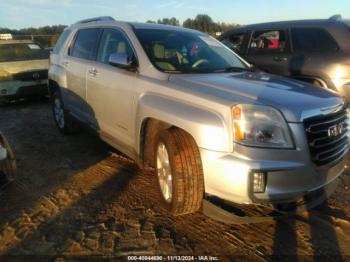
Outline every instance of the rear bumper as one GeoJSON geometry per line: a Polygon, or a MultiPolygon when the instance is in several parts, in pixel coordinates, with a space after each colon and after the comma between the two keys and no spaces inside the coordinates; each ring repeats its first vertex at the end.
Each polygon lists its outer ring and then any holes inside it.
{"type": "Polygon", "coordinates": [[[37,81],[8,81],[0,82],[0,99],[19,98],[33,96],[43,96],[48,94],[48,80],[39,80],[37,81]]]}

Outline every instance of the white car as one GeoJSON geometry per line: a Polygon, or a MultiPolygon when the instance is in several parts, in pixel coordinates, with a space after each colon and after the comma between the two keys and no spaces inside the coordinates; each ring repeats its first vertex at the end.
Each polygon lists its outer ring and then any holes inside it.
{"type": "Polygon", "coordinates": [[[48,94],[47,84],[48,66],[48,62],[49,52],[45,50],[40,46],[32,41],[24,40],[0,40],[0,101],[36,96],[44,96],[48,94]]]}

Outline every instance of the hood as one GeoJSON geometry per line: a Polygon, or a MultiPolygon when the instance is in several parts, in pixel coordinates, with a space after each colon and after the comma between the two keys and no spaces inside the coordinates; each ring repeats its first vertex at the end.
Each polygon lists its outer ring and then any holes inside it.
{"type": "Polygon", "coordinates": [[[208,97],[233,105],[239,103],[258,104],[271,106],[281,111],[288,122],[302,122],[303,119],[337,109],[340,106],[344,106],[345,101],[342,97],[334,92],[319,88],[310,84],[282,77],[259,72],[244,72],[242,73],[204,74],[176,75],[171,75],[169,81],[184,88],[192,90],[196,95],[208,97]]]}
{"type": "Polygon", "coordinates": [[[41,60],[30,60],[22,61],[8,62],[4,62],[0,63],[0,69],[4,70],[10,73],[11,74],[16,74],[22,72],[39,70],[48,69],[49,67],[48,59],[45,59],[41,60]]]}

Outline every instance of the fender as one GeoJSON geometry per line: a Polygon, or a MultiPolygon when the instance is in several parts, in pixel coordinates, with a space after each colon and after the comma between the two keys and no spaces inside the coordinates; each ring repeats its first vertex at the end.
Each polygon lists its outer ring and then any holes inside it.
{"type": "MultiPolygon", "coordinates": [[[[182,101],[173,100],[172,98],[161,96],[157,94],[148,93],[140,97],[136,114],[136,127],[138,131],[136,140],[139,146],[140,144],[140,137],[142,125],[145,120],[149,118],[153,118],[180,128],[192,135],[196,142],[198,147],[215,151],[228,152],[232,152],[232,143],[229,143],[228,128],[223,118],[217,113],[187,103],[182,101]]],[[[140,152],[140,145],[138,148],[138,152],[140,152]]]]}

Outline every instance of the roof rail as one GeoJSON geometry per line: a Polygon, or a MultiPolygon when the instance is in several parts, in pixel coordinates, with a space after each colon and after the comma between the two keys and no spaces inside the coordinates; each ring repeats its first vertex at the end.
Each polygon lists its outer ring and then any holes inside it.
{"type": "Polygon", "coordinates": [[[336,14],[332,16],[328,19],[331,20],[341,20],[342,18],[343,17],[339,14],[336,14]]]}
{"type": "Polygon", "coordinates": [[[113,17],[109,16],[100,16],[102,17],[98,17],[86,19],[78,21],[75,23],[74,23],[75,25],[79,24],[83,24],[92,22],[105,21],[115,21],[115,19],[113,17]]]}

